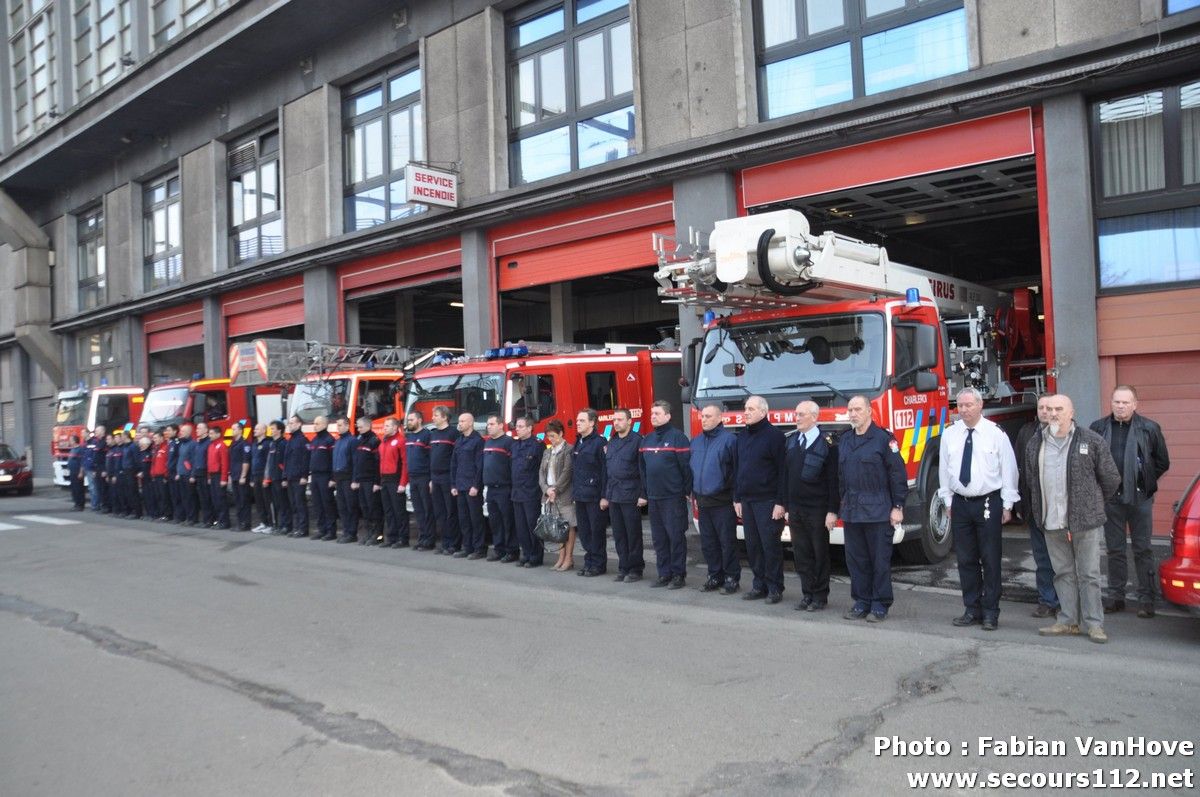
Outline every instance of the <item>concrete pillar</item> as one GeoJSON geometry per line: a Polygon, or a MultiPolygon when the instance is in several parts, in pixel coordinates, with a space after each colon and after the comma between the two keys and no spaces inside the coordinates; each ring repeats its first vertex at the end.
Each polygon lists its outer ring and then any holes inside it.
{"type": "Polygon", "coordinates": [[[31,412],[30,399],[33,388],[33,376],[29,354],[20,346],[14,346],[10,361],[11,377],[16,385],[23,386],[13,391],[13,401],[11,405],[15,421],[14,426],[15,439],[9,442],[18,453],[23,452],[32,445],[33,435],[33,420],[31,412]]]}
{"type": "Polygon", "coordinates": [[[550,284],[550,291],[551,341],[557,343],[574,343],[575,317],[572,285],[568,281],[550,284]]]}
{"type": "MultiPolygon", "coordinates": [[[[284,205],[285,247],[291,249],[326,239],[329,235],[342,232],[331,228],[331,210],[341,196],[340,186],[330,186],[328,164],[341,162],[331,157],[330,130],[339,130],[340,120],[336,115],[336,102],[332,107],[335,112],[331,119],[330,89],[322,87],[284,106],[281,132],[284,205]]],[[[331,137],[340,140],[340,135],[331,137]]]]}
{"type": "Polygon", "coordinates": [[[1051,298],[1056,361],[1048,365],[1057,379],[1057,390],[1073,398],[1078,422],[1087,423],[1100,416],[1100,372],[1098,356],[1096,298],[1096,238],[1091,203],[1078,200],[1091,195],[1091,164],[1087,147],[1081,147],[1079,142],[1088,140],[1089,128],[1088,103],[1081,93],[1047,99],[1043,105],[1045,141],[1046,184],[1038,188],[1047,196],[1049,222],[1051,298]]]}
{"type": "Polygon", "coordinates": [[[489,255],[484,230],[467,230],[461,234],[463,311],[464,327],[464,346],[468,354],[478,354],[496,344],[496,294],[493,263],[489,255]]]}
{"type": "MultiPolygon", "coordinates": [[[[716,221],[737,216],[736,194],[733,174],[722,172],[678,179],[674,184],[675,222],[675,233],[677,240],[686,243],[693,229],[702,233],[701,241],[705,245],[716,221]]],[[[680,305],[679,310],[679,334],[678,341],[681,347],[685,346],[693,339],[702,336],[702,311],[680,305]]]]}
{"type": "Polygon", "coordinates": [[[209,379],[227,375],[227,351],[221,307],[219,297],[207,296],[203,300],[203,320],[204,336],[203,359],[204,376],[209,379]]]}
{"type": "Polygon", "coordinates": [[[229,268],[228,221],[225,212],[226,177],[225,166],[225,145],[220,142],[212,142],[184,155],[180,162],[182,217],[182,238],[184,281],[189,282],[229,268]]]}
{"type": "Polygon", "coordinates": [[[327,343],[341,342],[342,338],[341,331],[338,327],[339,314],[338,309],[341,299],[336,266],[331,264],[308,269],[304,274],[304,305],[305,311],[304,334],[306,340],[315,340],[327,343]]]}
{"type": "Polygon", "coordinates": [[[148,372],[144,330],[140,318],[125,315],[117,324],[114,330],[114,344],[117,366],[116,381],[120,384],[143,385],[147,383],[148,372]]]}
{"type": "Polygon", "coordinates": [[[415,318],[412,293],[408,291],[400,291],[395,296],[395,310],[396,328],[394,344],[398,346],[412,346],[415,339],[415,318]]]}

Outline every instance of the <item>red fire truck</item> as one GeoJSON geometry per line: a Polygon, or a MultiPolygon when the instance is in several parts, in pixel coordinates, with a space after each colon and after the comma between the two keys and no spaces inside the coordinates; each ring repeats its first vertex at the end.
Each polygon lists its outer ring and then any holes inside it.
{"type": "Polygon", "coordinates": [[[60,391],[56,398],[56,418],[51,437],[51,453],[53,464],[53,482],[62,487],[70,486],[67,477],[67,462],[71,447],[71,437],[76,434],[83,441],[97,425],[103,425],[108,430],[122,427],[131,422],[137,423],[142,413],[145,389],[138,387],[104,385],[90,389],[81,384],[77,389],[60,391]]]}
{"type": "MultiPolygon", "coordinates": [[[[937,496],[939,435],[956,417],[953,398],[961,387],[975,386],[985,397],[985,414],[1013,434],[1032,413],[1035,393],[1045,388],[1042,340],[1028,288],[1007,295],[980,285],[888,261],[886,249],[833,233],[811,234],[807,219],[797,211],[785,210],[717,222],[705,247],[697,239],[683,245],[663,236],[655,236],[661,268],[655,273],[663,299],[705,309],[705,333],[684,351],[685,399],[692,404],[692,434],[699,433],[698,409],[711,403],[723,407],[726,425],[735,430],[743,424],[742,409],[748,395],[762,395],[770,405],[770,422],[794,430],[794,409],[800,400],[811,399],[821,407],[819,423],[827,433],[849,428],[846,404],[854,393],[869,397],[875,422],[895,434],[908,470],[909,501],[894,540],[907,560],[919,562],[937,561],[949,554],[953,543],[944,505],[937,496]]],[[[843,542],[840,526],[830,536],[835,545],[843,542]]]]}
{"type": "Polygon", "coordinates": [[[147,394],[140,422],[156,430],[171,424],[203,422],[220,424],[228,436],[230,424],[236,421],[278,417],[281,413],[279,387],[265,386],[250,388],[232,386],[228,378],[214,378],[168,382],[153,386],[147,394]]]}
{"type": "Polygon", "coordinates": [[[597,432],[607,438],[611,433],[612,411],[620,406],[631,409],[635,430],[640,428],[654,399],[668,400],[675,409],[673,417],[680,418],[680,353],[622,344],[612,344],[591,350],[567,345],[527,343],[491,349],[479,356],[450,359],[417,371],[407,386],[407,410],[420,410],[428,423],[435,405],[449,407],[453,423],[462,411],[474,414],[477,429],[484,430],[488,414],[499,414],[507,425],[522,415],[533,420],[535,434],[542,437],[547,422],[556,417],[570,430],[580,409],[591,407],[599,413],[597,432]]]}

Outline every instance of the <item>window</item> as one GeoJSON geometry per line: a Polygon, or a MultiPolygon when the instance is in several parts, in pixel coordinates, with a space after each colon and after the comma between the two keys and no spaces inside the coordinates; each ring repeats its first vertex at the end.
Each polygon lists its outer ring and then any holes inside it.
{"type": "Polygon", "coordinates": [[[312,424],[316,417],[324,415],[331,420],[336,417],[347,413],[348,404],[349,380],[343,378],[306,381],[296,385],[288,403],[289,413],[298,415],[304,424],[312,424]]]}
{"type": "Polygon", "coordinates": [[[97,207],[77,215],[77,246],[79,310],[87,310],[102,306],[106,301],[106,256],[103,208],[97,207]]]}
{"type": "Polygon", "coordinates": [[[359,230],[410,216],[423,211],[426,206],[406,201],[405,168],[410,162],[423,160],[425,156],[424,125],[421,97],[421,71],[410,64],[392,69],[348,90],[343,106],[344,129],[345,231],[359,230]]]}
{"type": "Polygon", "coordinates": [[[510,18],[508,28],[511,162],[513,183],[527,183],[634,155],[635,112],[633,103],[632,52],[628,2],[624,0],[569,0],[525,6],[510,18]]]}
{"type": "Polygon", "coordinates": [[[106,378],[110,383],[116,376],[116,360],[114,350],[114,332],[110,327],[95,332],[82,334],[77,339],[77,366],[81,379],[91,386],[99,386],[106,378]]]}
{"type": "Polygon", "coordinates": [[[1160,87],[1095,103],[1093,117],[1094,164],[1100,288],[1106,289],[1200,281],[1200,80],[1181,85],[1160,87]]]}
{"type": "Polygon", "coordinates": [[[151,0],[151,27],[152,49],[158,49],[187,30],[196,25],[221,8],[229,4],[231,0],[151,0]]]}
{"type": "Polygon", "coordinates": [[[231,147],[227,157],[229,180],[230,231],[233,262],[237,264],[280,254],[284,249],[282,216],[279,187],[279,131],[272,130],[231,147]]]}
{"type": "Polygon", "coordinates": [[[132,57],[132,0],[75,0],[73,25],[76,96],[81,100],[114,80],[126,67],[125,60],[132,57]]]}
{"type": "Polygon", "coordinates": [[[228,416],[228,408],[226,391],[217,389],[205,391],[194,391],[191,396],[193,412],[192,421],[203,421],[208,423],[226,420],[228,416]]]}
{"type": "Polygon", "coordinates": [[[1172,14],[1196,8],[1200,8],[1200,0],[1166,0],[1166,14],[1172,14]]]}
{"type": "Polygon", "coordinates": [[[10,0],[9,16],[13,126],[15,139],[21,140],[30,136],[57,115],[55,96],[55,69],[54,6],[47,0],[10,0]]]}
{"type": "Polygon", "coordinates": [[[585,375],[589,406],[598,411],[615,409],[618,405],[616,373],[612,372],[590,372],[585,375]]]}
{"type": "Polygon", "coordinates": [[[968,67],[966,16],[962,0],[756,0],[757,44],[760,73],[760,102],[763,118],[772,119],[860,97],[872,95],[965,71],[968,67]]]}
{"type": "Polygon", "coordinates": [[[183,279],[181,237],[180,181],[178,175],[172,174],[147,183],[143,191],[144,251],[144,283],[146,291],[181,283],[183,279]]]}
{"type": "Polygon", "coordinates": [[[394,393],[394,380],[389,379],[383,380],[376,379],[361,381],[358,386],[358,393],[356,401],[357,417],[369,417],[372,421],[396,415],[394,393]]]}
{"type": "Polygon", "coordinates": [[[553,417],[557,410],[553,374],[519,374],[512,377],[509,397],[511,404],[511,418],[526,417],[535,422],[553,417]]]}

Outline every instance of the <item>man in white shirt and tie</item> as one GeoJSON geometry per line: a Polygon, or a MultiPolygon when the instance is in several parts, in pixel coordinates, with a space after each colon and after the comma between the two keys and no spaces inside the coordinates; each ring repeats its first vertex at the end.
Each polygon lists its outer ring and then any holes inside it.
{"type": "Polygon", "coordinates": [[[943,433],[940,439],[939,492],[947,506],[954,538],[965,613],[952,622],[959,627],[981,624],[984,630],[996,630],[1001,586],[1002,525],[1011,519],[1011,509],[1019,499],[1017,465],[1014,451],[1006,433],[993,422],[982,417],[983,403],[981,394],[975,388],[965,388],[957,394],[958,420],[943,433]]]}

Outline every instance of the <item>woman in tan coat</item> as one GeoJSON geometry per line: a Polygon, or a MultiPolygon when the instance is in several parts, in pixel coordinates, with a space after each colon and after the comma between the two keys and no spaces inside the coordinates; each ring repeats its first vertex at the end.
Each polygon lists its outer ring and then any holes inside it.
{"type": "Polygon", "coordinates": [[[566,444],[564,437],[564,428],[561,421],[554,419],[548,422],[545,433],[548,446],[543,455],[539,473],[539,482],[546,502],[554,504],[560,514],[569,523],[569,537],[560,550],[558,560],[553,569],[557,571],[571,570],[574,566],[574,552],[576,537],[576,523],[572,485],[572,473],[573,461],[571,447],[566,444]]]}

